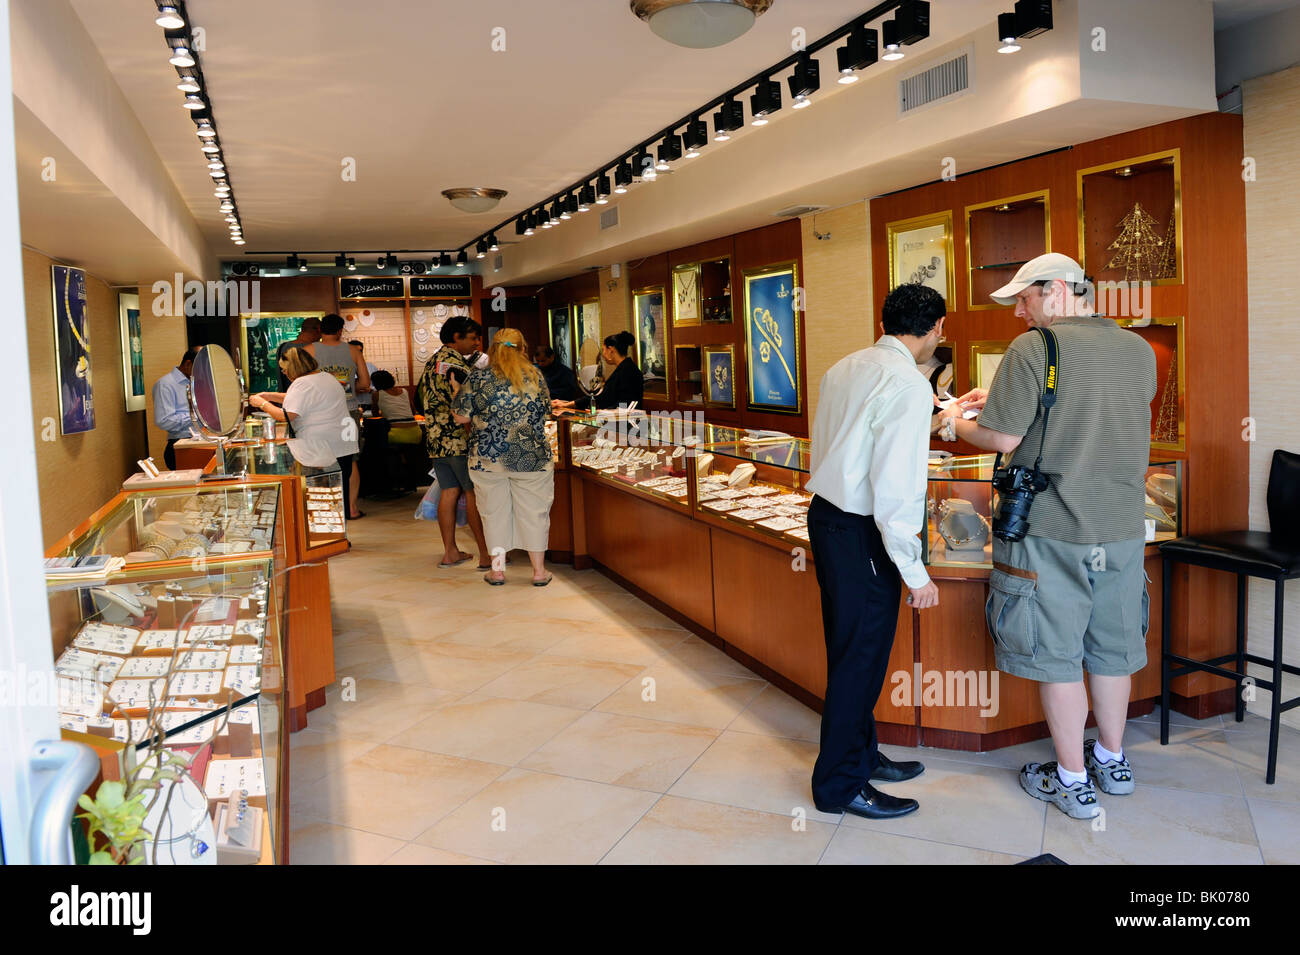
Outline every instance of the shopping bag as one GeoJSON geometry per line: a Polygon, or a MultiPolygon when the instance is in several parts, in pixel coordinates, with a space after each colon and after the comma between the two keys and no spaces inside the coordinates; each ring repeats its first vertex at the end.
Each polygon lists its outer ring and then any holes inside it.
{"type": "Polygon", "coordinates": [[[414,513],[414,519],[437,522],[437,512],[441,489],[435,476],[431,482],[430,486],[417,506],[414,513]]]}

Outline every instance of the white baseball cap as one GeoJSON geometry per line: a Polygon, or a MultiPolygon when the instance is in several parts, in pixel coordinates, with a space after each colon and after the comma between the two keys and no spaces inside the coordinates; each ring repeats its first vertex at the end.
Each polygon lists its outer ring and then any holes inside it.
{"type": "Polygon", "coordinates": [[[1015,304],[1016,296],[1027,287],[1037,282],[1060,279],[1072,283],[1082,283],[1086,280],[1083,268],[1074,260],[1068,256],[1058,253],[1047,253],[1030,260],[1020,268],[1011,282],[993,292],[990,296],[993,301],[1000,305],[1009,306],[1015,304]]]}

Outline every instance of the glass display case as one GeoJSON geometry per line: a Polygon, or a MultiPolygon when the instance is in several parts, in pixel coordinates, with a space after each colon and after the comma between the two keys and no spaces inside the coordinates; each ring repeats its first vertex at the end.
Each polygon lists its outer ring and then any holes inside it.
{"type": "Polygon", "coordinates": [[[995,455],[952,456],[940,451],[932,452],[928,473],[925,528],[922,534],[923,558],[929,566],[968,568],[974,566],[992,569],[992,542],[991,525],[995,504],[992,483],[995,455]]]}
{"type": "Polygon", "coordinates": [[[337,460],[321,448],[293,439],[287,439],[250,446],[227,447],[225,457],[225,470],[232,475],[244,474],[255,476],[295,476],[302,479],[304,491],[306,541],[308,548],[347,541],[346,530],[343,479],[337,460]]]}
{"type": "Polygon", "coordinates": [[[195,569],[137,564],[101,581],[52,581],[47,587],[54,646],[59,719],[65,738],[89,744],[100,755],[104,778],[122,780],[129,794],[145,788],[147,841],[140,851],[146,862],[193,864],[275,863],[284,837],[283,693],[282,595],[270,557],[229,557],[195,569]],[[155,784],[155,774],[170,777],[155,784]]]}
{"type": "Polygon", "coordinates": [[[128,566],[169,561],[213,560],[244,554],[272,552],[277,560],[283,557],[283,532],[278,520],[280,482],[248,482],[237,485],[219,484],[127,491],[71,535],[71,539],[53,556],[76,557],[95,555],[109,555],[123,558],[128,566]]]}
{"type": "Polygon", "coordinates": [[[738,525],[756,533],[798,546],[808,542],[807,511],[813,495],[805,489],[810,469],[810,445],[808,441],[773,432],[759,432],[709,425],[706,429],[706,439],[696,456],[697,489],[695,505],[700,516],[728,525],[738,525]]]}
{"type": "Polygon", "coordinates": [[[1151,463],[1146,475],[1146,541],[1151,542],[1161,542],[1182,536],[1182,512],[1183,462],[1178,459],[1151,463]]]}
{"type": "Polygon", "coordinates": [[[698,444],[701,439],[693,427],[678,417],[639,414],[595,413],[568,417],[570,464],[576,469],[586,471],[625,489],[682,509],[688,508],[688,444],[698,444]]]}

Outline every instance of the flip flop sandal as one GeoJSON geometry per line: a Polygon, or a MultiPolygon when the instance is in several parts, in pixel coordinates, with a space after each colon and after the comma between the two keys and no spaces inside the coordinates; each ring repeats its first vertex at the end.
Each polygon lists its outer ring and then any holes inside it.
{"type": "Polygon", "coordinates": [[[495,586],[501,586],[505,584],[504,578],[500,580],[493,579],[491,573],[488,573],[483,576],[484,581],[490,585],[495,586]]]}
{"type": "Polygon", "coordinates": [[[464,554],[460,559],[449,563],[439,561],[438,566],[440,567],[447,568],[457,566],[464,563],[469,560],[473,559],[473,554],[464,554]]]}
{"type": "Polygon", "coordinates": [[[533,580],[531,584],[535,587],[543,587],[548,585],[553,579],[553,574],[548,573],[544,579],[540,580],[533,580]]]}

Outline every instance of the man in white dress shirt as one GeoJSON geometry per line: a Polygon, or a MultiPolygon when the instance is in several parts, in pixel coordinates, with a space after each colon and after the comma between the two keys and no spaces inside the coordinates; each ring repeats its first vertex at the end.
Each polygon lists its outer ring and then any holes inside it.
{"type": "Polygon", "coordinates": [[[164,452],[164,460],[169,470],[175,470],[175,443],[178,439],[190,437],[191,431],[191,419],[187,394],[194,360],[198,351],[191,347],[185,353],[181,362],[167,374],[160,378],[153,387],[152,392],[155,425],[167,433],[168,438],[164,452]]]}
{"type": "Polygon", "coordinates": [[[869,818],[894,818],[918,809],[917,800],[897,798],[874,788],[871,781],[897,782],[917,776],[925,769],[920,762],[893,762],[878,751],[873,711],[883,685],[894,639],[903,582],[910,588],[910,606],[921,610],[938,604],[938,591],[924,567],[919,533],[924,521],[929,441],[934,400],[929,383],[916,366],[929,360],[942,338],[946,305],[936,290],[908,283],[891,291],[882,308],[882,336],[874,345],[841,359],[823,377],[813,430],[809,489],[815,493],[808,515],[809,534],[820,591],[828,667],[819,755],[811,778],[815,806],[822,812],[848,812],[869,818]]]}

